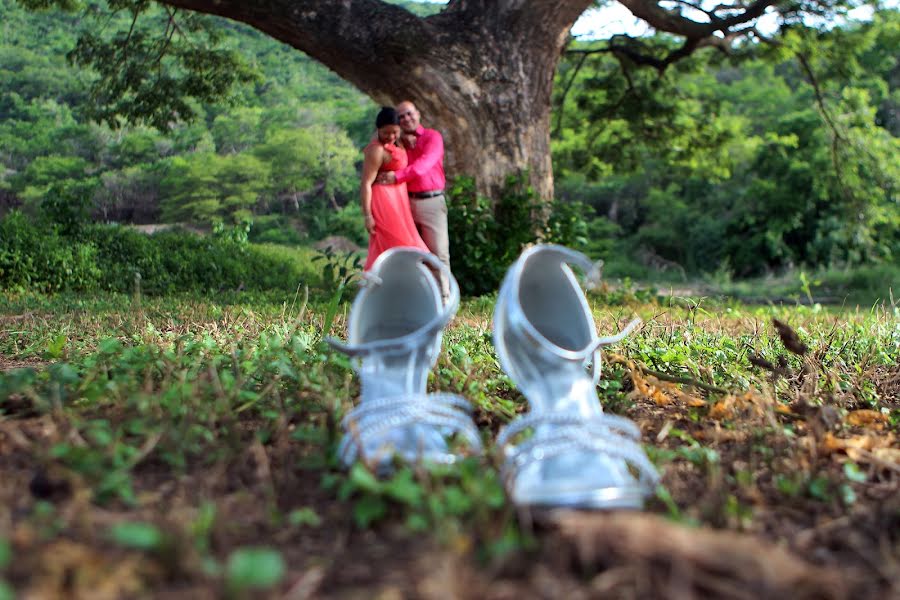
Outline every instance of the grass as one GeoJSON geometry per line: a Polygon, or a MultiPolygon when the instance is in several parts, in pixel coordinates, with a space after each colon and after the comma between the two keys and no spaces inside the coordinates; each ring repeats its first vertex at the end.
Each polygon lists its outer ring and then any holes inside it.
{"type": "Polygon", "coordinates": [[[729,271],[722,269],[705,274],[686,274],[675,266],[662,270],[639,264],[626,253],[621,253],[608,259],[604,267],[604,275],[615,288],[629,290],[650,288],[664,294],[668,290],[689,290],[692,295],[714,298],[724,301],[731,299],[750,304],[820,305],[852,307],[858,305],[867,307],[882,303],[894,307],[900,305],[900,291],[897,287],[900,280],[900,263],[887,263],[840,268],[810,270],[797,268],[753,278],[735,279],[729,271]],[[654,282],[650,285],[637,285],[634,281],[654,282]]]}
{"type": "MultiPolygon", "coordinates": [[[[581,522],[574,530],[544,527],[510,507],[496,474],[497,456],[474,457],[454,469],[400,468],[392,479],[378,480],[360,466],[343,472],[333,458],[341,418],[359,394],[349,362],[322,343],[325,334],[343,335],[349,305],[262,294],[210,298],[0,294],[0,480],[0,599],[6,586],[25,595],[115,597],[277,597],[297,589],[343,597],[417,593],[438,581],[439,563],[469,583],[464,595],[483,598],[501,589],[533,590],[535,568],[561,590],[600,590],[612,595],[667,596],[678,586],[699,597],[724,597],[723,586],[742,581],[761,594],[804,596],[785,579],[750,576],[751,554],[786,550],[805,573],[840,572],[844,582],[827,589],[811,584],[808,598],[835,593],[874,597],[900,590],[900,506],[897,492],[900,470],[900,311],[889,304],[863,310],[808,306],[758,306],[671,297],[619,288],[591,296],[599,331],[609,333],[639,314],[646,324],[607,355],[598,392],[606,410],[635,419],[664,480],[644,519],[665,517],[656,527],[697,527],[696,541],[712,549],[720,536],[733,535],[736,550],[752,539],[753,551],[716,570],[693,554],[661,555],[659,540],[644,546],[617,546],[604,534],[582,539],[587,530],[624,526],[628,519],[581,522]],[[773,318],[787,324],[810,350],[801,355],[789,351],[773,326],[773,318]],[[6,547],[16,560],[2,560],[6,547]],[[597,544],[612,544],[597,556],[597,544]]],[[[499,427],[527,407],[499,366],[489,337],[493,298],[465,301],[446,336],[429,388],[460,393],[472,402],[488,448],[499,427]]]]}

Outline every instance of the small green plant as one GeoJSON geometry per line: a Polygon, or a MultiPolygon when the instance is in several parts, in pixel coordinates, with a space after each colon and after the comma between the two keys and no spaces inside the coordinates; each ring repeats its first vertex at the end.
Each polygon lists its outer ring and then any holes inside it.
{"type": "Polygon", "coordinates": [[[362,257],[358,253],[348,252],[338,252],[329,246],[311,258],[313,264],[322,262],[321,271],[321,285],[324,290],[331,291],[344,288],[351,283],[361,270],[362,266],[362,257]]]}
{"type": "MultiPolygon", "coordinates": [[[[4,571],[8,565],[12,557],[12,554],[9,542],[4,538],[0,537],[0,574],[4,571]]],[[[15,596],[13,590],[5,580],[0,576],[0,600],[13,600],[15,596]]]]}
{"type": "Polygon", "coordinates": [[[232,243],[239,248],[243,248],[248,244],[249,235],[253,222],[252,218],[248,215],[237,216],[233,225],[226,225],[223,221],[219,220],[214,221],[212,229],[213,237],[219,240],[232,243]]]}
{"type": "Polygon", "coordinates": [[[153,551],[158,550],[163,546],[165,539],[164,534],[155,526],[149,523],[135,522],[123,522],[113,526],[110,531],[110,538],[117,544],[125,548],[146,551],[153,551]]]}
{"type": "Polygon", "coordinates": [[[338,499],[352,502],[354,521],[359,528],[366,528],[392,515],[401,517],[409,530],[417,532],[431,531],[440,539],[448,541],[460,535],[473,535],[479,550],[487,557],[527,546],[529,537],[519,530],[494,469],[485,469],[480,460],[471,457],[454,466],[431,465],[401,466],[388,478],[378,479],[361,463],[355,464],[346,476],[331,474],[323,478],[323,486],[336,492],[338,499]]]}
{"type": "Polygon", "coordinates": [[[265,590],[274,587],[284,578],[286,571],[285,563],[279,551],[270,548],[258,547],[244,547],[233,551],[228,558],[225,571],[226,588],[231,596],[240,596],[255,590],[265,590]]]}

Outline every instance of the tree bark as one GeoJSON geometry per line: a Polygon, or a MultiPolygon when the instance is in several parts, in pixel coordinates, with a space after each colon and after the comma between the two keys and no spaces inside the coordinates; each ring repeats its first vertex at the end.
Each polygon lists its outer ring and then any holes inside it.
{"type": "Polygon", "coordinates": [[[412,100],[421,112],[423,125],[441,130],[445,141],[447,175],[474,175],[478,192],[496,199],[508,176],[528,171],[536,194],[547,201],[554,195],[550,151],[550,116],[553,75],[570,29],[580,14],[591,5],[591,0],[451,0],[441,13],[422,19],[399,7],[375,0],[162,0],[163,4],[244,22],[310,55],[380,103],[393,105],[403,100],[412,100]]]}

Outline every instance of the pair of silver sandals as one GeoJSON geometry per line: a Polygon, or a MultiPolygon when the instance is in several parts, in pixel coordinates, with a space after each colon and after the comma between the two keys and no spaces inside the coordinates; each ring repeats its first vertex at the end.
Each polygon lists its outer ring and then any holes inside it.
{"type": "MultiPolygon", "coordinates": [[[[570,265],[590,273],[594,265],[585,255],[561,246],[539,245],[526,249],[507,272],[495,306],[493,339],[502,367],[528,401],[529,411],[501,430],[496,442],[502,454],[502,478],[512,501],[519,506],[588,508],[592,509],[641,508],[645,498],[654,492],[659,476],[640,444],[640,429],[630,420],[602,412],[596,391],[601,365],[600,347],[620,341],[640,321],[634,321],[617,336],[599,338],[587,300],[570,265]]],[[[352,357],[361,383],[361,401],[342,421],[344,434],[337,453],[347,467],[360,458],[382,472],[389,472],[395,456],[407,461],[452,464],[466,454],[482,452],[481,435],[471,419],[469,402],[456,394],[426,394],[427,377],[440,352],[442,333],[459,306],[459,287],[447,268],[432,255],[408,248],[394,248],[378,256],[350,310],[347,344],[331,338],[330,345],[352,357]],[[445,303],[433,272],[439,269],[450,282],[450,296],[445,303]]]]}

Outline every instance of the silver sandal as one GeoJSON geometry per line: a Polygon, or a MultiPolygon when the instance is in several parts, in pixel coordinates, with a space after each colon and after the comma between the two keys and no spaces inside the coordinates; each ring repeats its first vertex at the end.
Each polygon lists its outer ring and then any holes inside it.
{"type": "Polygon", "coordinates": [[[539,245],[526,249],[506,274],[497,300],[494,317],[494,342],[502,367],[527,399],[531,410],[502,430],[496,442],[504,457],[502,475],[513,502],[522,506],[544,506],[601,509],[641,508],[645,498],[653,493],[660,478],[640,444],[640,431],[631,420],[603,413],[596,391],[601,365],[600,347],[619,341],[641,322],[636,319],[617,336],[599,337],[585,296],[569,264],[593,273],[593,264],[585,255],[560,246],[539,245]],[[532,436],[523,440],[525,431],[534,431],[532,436]]]}
{"type": "Polygon", "coordinates": [[[460,305],[458,284],[443,264],[433,255],[412,248],[393,248],[380,255],[369,272],[364,275],[365,283],[351,306],[348,328],[348,344],[329,337],[332,347],[352,357],[361,385],[360,403],[342,419],[344,434],[337,451],[344,465],[351,466],[359,457],[380,473],[389,472],[395,455],[407,461],[452,464],[462,455],[448,444],[448,438],[454,435],[472,451],[481,452],[481,437],[470,416],[470,405],[461,397],[450,394],[426,394],[427,377],[440,352],[442,332],[460,305]],[[439,269],[450,282],[450,296],[445,304],[433,271],[439,269]]]}

